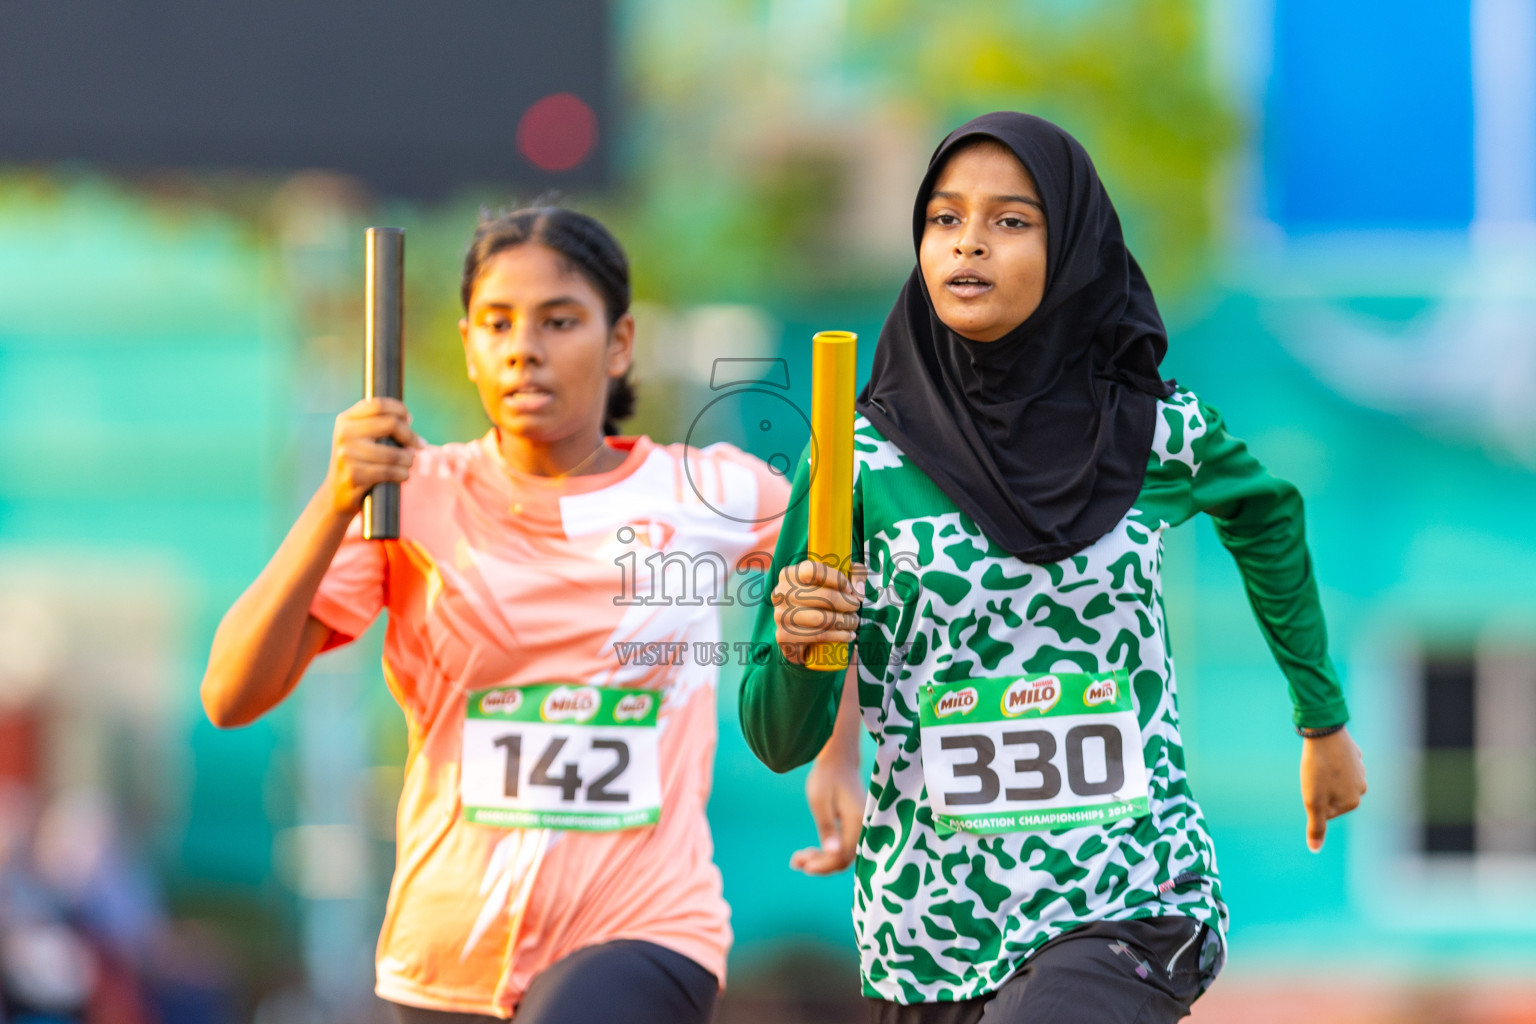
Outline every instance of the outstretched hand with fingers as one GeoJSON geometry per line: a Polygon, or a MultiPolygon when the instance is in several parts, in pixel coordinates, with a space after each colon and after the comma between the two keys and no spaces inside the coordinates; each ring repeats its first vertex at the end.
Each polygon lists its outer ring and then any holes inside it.
{"type": "Polygon", "coordinates": [[[1304,739],[1300,770],[1301,792],[1307,816],[1307,843],[1312,852],[1319,852],[1323,845],[1328,821],[1356,809],[1367,789],[1362,753],[1346,729],[1326,736],[1304,739]]]}
{"type": "Polygon", "coordinates": [[[849,764],[845,759],[821,757],[813,765],[806,782],[807,802],[820,838],[820,845],[804,848],[791,855],[790,867],[810,875],[828,875],[844,871],[854,860],[861,830],[865,798],[863,782],[857,760],[849,764]]]}

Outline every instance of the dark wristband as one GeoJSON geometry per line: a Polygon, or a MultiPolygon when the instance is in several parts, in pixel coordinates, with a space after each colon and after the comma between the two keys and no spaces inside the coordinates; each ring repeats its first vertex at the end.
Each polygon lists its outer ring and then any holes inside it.
{"type": "Polygon", "coordinates": [[[1304,738],[1310,739],[1326,737],[1342,730],[1346,727],[1346,723],[1341,723],[1333,726],[1314,729],[1296,726],[1296,731],[1298,735],[1304,738]]]}

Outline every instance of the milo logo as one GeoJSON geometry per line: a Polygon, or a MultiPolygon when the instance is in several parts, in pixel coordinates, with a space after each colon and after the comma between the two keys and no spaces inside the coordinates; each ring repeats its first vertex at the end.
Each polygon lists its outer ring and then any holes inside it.
{"type": "Polygon", "coordinates": [[[482,713],[487,714],[510,714],[516,711],[523,701],[522,691],[518,689],[493,690],[481,697],[479,706],[482,713]]]}
{"type": "Polygon", "coordinates": [[[654,702],[653,696],[649,694],[633,694],[624,697],[618,702],[614,709],[613,715],[616,722],[620,722],[643,719],[649,714],[654,702]]]}
{"type": "Polygon", "coordinates": [[[1118,688],[1117,681],[1113,677],[1093,683],[1084,694],[1084,704],[1090,707],[1106,703],[1114,703],[1118,698],[1118,688]]]}
{"type": "Polygon", "coordinates": [[[942,718],[955,714],[962,714],[968,712],[976,707],[979,699],[975,687],[966,687],[960,690],[944,694],[934,705],[934,712],[937,717],[942,718]]]}
{"type": "Polygon", "coordinates": [[[583,723],[593,718],[599,710],[601,703],[600,693],[596,688],[588,686],[578,687],[561,686],[548,694],[541,705],[540,716],[546,722],[570,721],[583,723]]]}
{"type": "Polygon", "coordinates": [[[1044,714],[1054,706],[1060,698],[1062,687],[1053,675],[1033,680],[1018,680],[1008,687],[1001,699],[1001,713],[1010,719],[1032,711],[1044,714]]]}

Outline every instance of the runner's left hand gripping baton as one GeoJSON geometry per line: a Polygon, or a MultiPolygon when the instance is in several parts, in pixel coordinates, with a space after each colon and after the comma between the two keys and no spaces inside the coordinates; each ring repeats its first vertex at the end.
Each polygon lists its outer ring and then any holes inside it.
{"type": "MultiPolygon", "coordinates": [[[[403,399],[403,264],[404,230],[392,227],[371,227],[366,230],[366,305],[364,398],[385,397],[403,399]]],[[[400,484],[396,482],[377,483],[365,497],[362,510],[364,538],[371,540],[398,539],[400,526],[400,484]]],[[[398,444],[392,439],[385,439],[385,443],[398,444]]]]}
{"type": "MultiPolygon", "coordinates": [[[[822,331],[813,338],[812,424],[814,444],[808,515],[808,557],[851,575],[856,355],[857,334],[845,331],[822,331]]],[[[811,665],[825,669],[848,667],[848,646],[826,643],[812,652],[811,665]]]]}

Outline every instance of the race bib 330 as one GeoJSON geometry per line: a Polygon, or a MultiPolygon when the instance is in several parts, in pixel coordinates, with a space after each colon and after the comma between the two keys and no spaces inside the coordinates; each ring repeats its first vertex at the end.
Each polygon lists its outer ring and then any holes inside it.
{"type": "Polygon", "coordinates": [[[981,833],[1061,829],[1141,816],[1149,813],[1148,784],[1138,722],[1126,672],[1108,673],[1054,673],[931,684],[923,688],[921,706],[921,748],[926,786],[936,825],[942,830],[981,833]]]}

